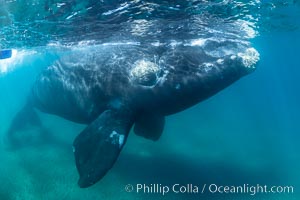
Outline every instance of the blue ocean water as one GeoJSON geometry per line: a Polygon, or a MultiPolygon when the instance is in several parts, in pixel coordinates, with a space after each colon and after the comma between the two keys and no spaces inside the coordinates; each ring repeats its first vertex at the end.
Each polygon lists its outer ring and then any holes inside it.
{"type": "MultiPolygon", "coordinates": [[[[299,21],[300,1],[159,1],[116,1],[88,1],[79,3],[75,1],[0,1],[0,49],[12,48],[16,50],[11,59],[0,60],[0,134],[2,139],[0,149],[0,199],[164,199],[299,199],[300,175],[300,148],[298,144],[299,138],[300,101],[299,68],[300,25],[299,21]],[[50,136],[46,139],[36,141],[29,137],[24,136],[24,144],[15,150],[7,149],[4,136],[14,116],[23,106],[36,76],[46,67],[65,53],[65,49],[80,48],[91,45],[122,41],[146,42],[156,40],[160,41],[167,37],[195,39],[207,36],[210,25],[227,24],[214,30],[225,30],[229,37],[239,36],[250,41],[260,54],[260,60],[256,71],[240,80],[209,99],[189,109],[168,117],[163,135],[158,142],[148,141],[131,133],[126,145],[112,170],[96,185],[87,189],[80,189],[76,184],[78,176],[76,170],[71,146],[75,137],[85,126],[40,112],[39,115],[50,136]],[[204,184],[229,185],[243,185],[294,186],[294,193],[258,194],[212,194],[208,191],[196,194],[188,193],[149,194],[125,191],[126,184],[158,184],[170,186],[177,183],[183,185],[191,184],[199,186],[200,190],[204,184]],[[187,17],[202,15],[199,27],[189,26],[179,26],[178,22],[187,17]],[[237,20],[245,20],[247,26],[240,30],[231,30],[237,20]]],[[[25,131],[29,136],[36,135],[39,130],[33,127],[25,131]]]]}

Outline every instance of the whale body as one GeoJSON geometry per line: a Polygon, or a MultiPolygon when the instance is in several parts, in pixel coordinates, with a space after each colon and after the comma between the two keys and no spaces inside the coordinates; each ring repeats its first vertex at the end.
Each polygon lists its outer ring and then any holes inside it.
{"type": "MultiPolygon", "coordinates": [[[[182,111],[212,96],[246,75],[254,71],[259,59],[259,53],[247,43],[240,43],[234,40],[218,40],[209,38],[204,40],[196,40],[177,42],[172,41],[147,45],[127,42],[113,43],[108,43],[69,50],[59,59],[43,70],[37,78],[33,86],[26,105],[26,112],[30,109],[38,109],[44,112],[56,115],[75,122],[87,124],[86,128],[74,139],[73,148],[77,168],[80,177],[78,183],[80,187],[89,187],[101,179],[114,164],[126,141],[129,131],[133,127],[136,134],[152,140],[158,140],[163,131],[166,116],[182,111]]],[[[9,134],[14,135],[15,129],[11,128],[9,134]]],[[[10,127],[15,127],[16,119],[10,127]]]]}

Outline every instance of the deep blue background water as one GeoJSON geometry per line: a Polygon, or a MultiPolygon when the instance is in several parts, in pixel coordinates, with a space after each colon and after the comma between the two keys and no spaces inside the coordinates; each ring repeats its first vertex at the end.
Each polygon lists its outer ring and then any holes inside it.
{"type": "MultiPolygon", "coordinates": [[[[164,133],[158,142],[149,141],[131,134],[126,145],[114,167],[104,179],[93,187],[82,190],[76,185],[77,177],[71,145],[74,138],[85,127],[56,117],[40,113],[39,114],[45,126],[53,137],[51,141],[35,142],[25,145],[14,151],[5,149],[5,141],[2,141],[0,149],[0,199],[128,199],[268,199],[299,199],[300,177],[300,148],[299,143],[300,123],[300,84],[298,83],[300,71],[299,51],[300,41],[299,21],[295,16],[295,10],[299,9],[299,2],[294,2],[297,4],[273,11],[281,13],[284,18],[280,18],[275,14],[263,16],[260,34],[252,40],[253,46],[261,53],[261,59],[257,70],[252,74],[242,79],[213,97],[183,112],[168,117],[164,133]],[[223,185],[255,184],[280,185],[294,185],[294,194],[258,194],[253,197],[248,194],[220,195],[205,194],[197,195],[190,194],[180,195],[169,194],[164,197],[158,194],[147,194],[125,193],[124,188],[125,184],[156,183],[171,185],[175,183],[200,185],[213,183],[223,185]]],[[[6,73],[0,75],[0,135],[3,137],[14,115],[23,105],[34,78],[44,66],[48,65],[58,56],[42,47],[26,48],[26,52],[19,51],[18,59],[8,65],[10,70],[6,73]]]]}

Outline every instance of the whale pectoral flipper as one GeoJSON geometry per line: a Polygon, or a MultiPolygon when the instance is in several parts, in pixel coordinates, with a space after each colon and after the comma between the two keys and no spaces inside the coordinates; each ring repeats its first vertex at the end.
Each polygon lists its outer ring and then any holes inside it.
{"type": "Polygon", "coordinates": [[[126,141],[129,132],[132,126],[133,122],[133,118],[132,114],[128,111],[120,110],[116,111],[110,110],[105,111],[94,121],[77,136],[73,144],[76,166],[79,173],[80,179],[79,177],[78,185],[83,188],[91,186],[102,178],[113,165],[116,160],[126,141]]]}
{"type": "Polygon", "coordinates": [[[139,117],[137,119],[135,123],[134,130],[134,132],[138,135],[154,141],[157,141],[160,137],[163,131],[165,122],[165,117],[160,115],[150,114],[145,114],[147,115],[142,115],[139,117]]]}

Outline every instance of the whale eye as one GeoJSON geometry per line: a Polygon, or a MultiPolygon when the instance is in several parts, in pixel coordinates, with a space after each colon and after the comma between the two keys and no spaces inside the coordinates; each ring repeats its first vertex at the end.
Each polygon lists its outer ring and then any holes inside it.
{"type": "Polygon", "coordinates": [[[131,70],[130,75],[132,80],[137,83],[144,86],[150,86],[155,85],[157,81],[160,74],[161,70],[158,65],[152,62],[145,60],[139,60],[135,62],[132,69],[131,70]]]}

